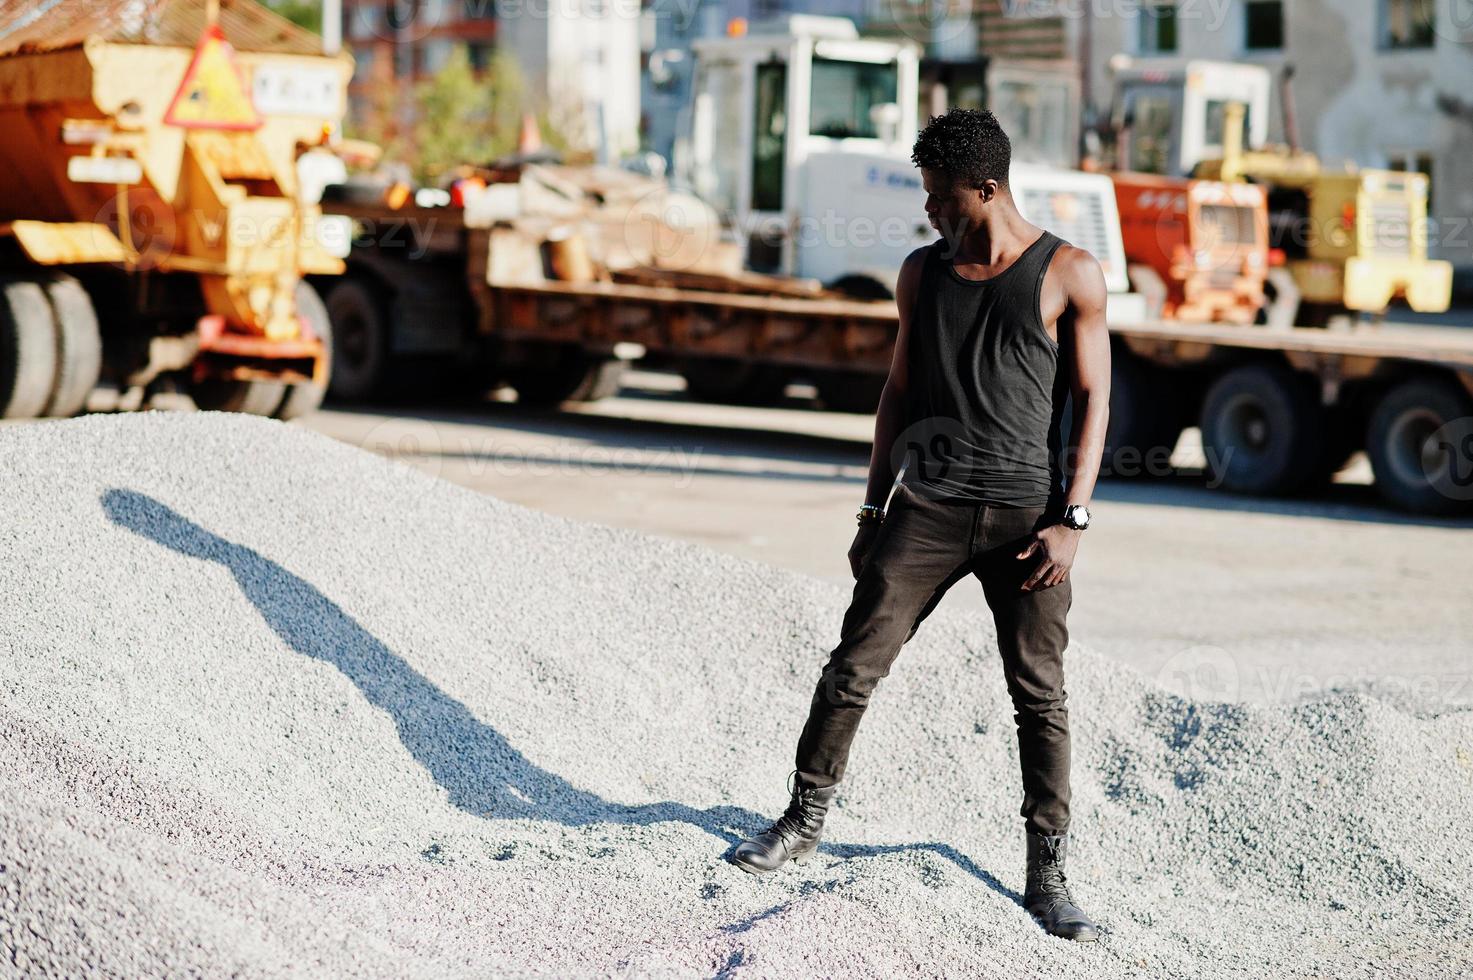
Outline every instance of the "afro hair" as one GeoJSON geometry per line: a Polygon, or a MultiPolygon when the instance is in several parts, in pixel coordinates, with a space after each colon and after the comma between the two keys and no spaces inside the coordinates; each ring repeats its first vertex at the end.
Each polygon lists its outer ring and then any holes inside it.
{"type": "Polygon", "coordinates": [[[952,108],[942,116],[932,116],[915,141],[911,159],[918,167],[938,172],[953,182],[961,181],[968,188],[980,188],[985,180],[993,180],[1003,187],[1007,187],[1011,156],[1011,143],[992,112],[984,109],[952,108]]]}

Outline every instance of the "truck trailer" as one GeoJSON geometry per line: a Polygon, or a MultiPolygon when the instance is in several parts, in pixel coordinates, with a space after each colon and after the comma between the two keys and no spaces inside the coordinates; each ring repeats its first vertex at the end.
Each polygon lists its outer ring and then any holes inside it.
{"type": "Polygon", "coordinates": [[[0,28],[0,159],[7,178],[0,182],[0,412],[7,418],[72,415],[83,409],[95,390],[112,390],[124,404],[166,387],[186,392],[202,407],[290,418],[315,409],[327,385],[329,322],[321,302],[303,277],[338,275],[344,263],[327,245],[318,209],[300,200],[296,162],[302,153],[321,144],[344,115],[351,58],[321,56],[319,39],[250,0],[220,6],[201,0],[171,0],[145,5],[124,0],[60,1],[0,28]]]}
{"type": "MultiPolygon", "coordinates": [[[[381,377],[392,378],[398,361],[417,360],[432,348],[449,362],[471,366],[485,387],[506,382],[526,401],[544,404],[603,396],[610,371],[624,361],[643,358],[668,366],[706,360],[716,369],[734,366],[877,391],[888,372],[899,319],[894,301],[776,294],[738,285],[659,284],[558,278],[535,242],[504,220],[474,227],[454,208],[414,209],[327,204],[374,233],[357,236],[345,276],[327,296],[338,338],[355,331],[354,349],[372,349],[381,377]],[[415,297],[436,296],[432,309],[415,297]]],[[[1111,317],[1113,364],[1108,471],[1117,476],[1147,475],[1165,466],[1185,427],[1200,426],[1212,485],[1249,494],[1291,494],[1309,491],[1338,471],[1356,449],[1368,452],[1380,494],[1396,507],[1424,514],[1466,511],[1473,489],[1473,337],[1462,330],[1359,327],[1341,331],[1115,317],[1111,317]]]]}

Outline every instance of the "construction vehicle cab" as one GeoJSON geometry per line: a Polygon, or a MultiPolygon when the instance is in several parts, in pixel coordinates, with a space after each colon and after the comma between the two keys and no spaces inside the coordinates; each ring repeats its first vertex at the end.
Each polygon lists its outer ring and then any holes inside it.
{"type": "Polygon", "coordinates": [[[1267,69],[1257,65],[1196,61],[1175,62],[1169,61],[1134,62],[1123,59],[1115,62],[1115,92],[1111,124],[1117,140],[1117,169],[1177,177],[1191,176],[1201,161],[1223,157],[1229,105],[1236,103],[1245,106],[1246,143],[1255,148],[1267,143],[1272,79],[1267,69]]]}
{"type": "Polygon", "coordinates": [[[1188,179],[1127,172],[1112,174],[1119,209],[1125,249],[1130,262],[1132,285],[1160,308],[1152,311],[1168,319],[1201,322],[1254,323],[1264,303],[1269,250],[1266,197],[1263,188],[1252,184],[1188,179]]]}
{"type": "Polygon", "coordinates": [[[1427,258],[1427,179],[1425,175],[1364,168],[1350,164],[1333,169],[1297,146],[1286,76],[1285,103],[1289,146],[1267,144],[1271,74],[1263,66],[1197,61],[1137,64],[1117,62],[1114,116],[1117,161],[1124,170],[1228,182],[1249,181],[1263,185],[1268,195],[1269,231],[1273,257],[1289,274],[1275,280],[1277,320],[1323,325],[1342,313],[1382,315],[1393,300],[1402,299],[1416,312],[1443,312],[1451,306],[1452,264],[1427,258]]]}
{"type": "Polygon", "coordinates": [[[696,41],[689,170],[684,179],[735,227],[751,270],[814,278],[837,287],[878,297],[891,294],[902,259],[914,248],[935,237],[925,218],[920,178],[909,158],[917,126],[917,49],[915,44],[861,39],[848,18],[792,15],[745,29],[738,19],[726,37],[696,41]]]}
{"type": "Polygon", "coordinates": [[[1014,162],[1066,169],[1078,168],[1081,107],[1080,85],[1077,63],[1065,60],[984,58],[961,60],[930,58],[920,61],[920,103],[923,116],[941,115],[951,108],[990,108],[1009,137],[1014,162]]]}
{"type": "MultiPolygon", "coordinates": [[[[925,217],[922,180],[911,158],[920,105],[921,67],[914,43],[860,39],[848,18],[793,15],[721,38],[694,42],[696,61],[687,182],[735,227],[751,270],[812,278],[858,298],[891,298],[905,256],[938,236],[925,217]]],[[[1127,289],[1117,216],[1108,180],[1039,163],[1073,162],[1077,131],[1072,128],[1078,114],[1077,84],[1055,63],[1000,62],[987,69],[985,86],[976,62],[929,66],[927,84],[939,111],[974,98],[982,85],[990,102],[1000,102],[1000,118],[1024,135],[1011,178],[1029,194],[1014,194],[1026,215],[1097,255],[1122,292],[1127,289]]]]}

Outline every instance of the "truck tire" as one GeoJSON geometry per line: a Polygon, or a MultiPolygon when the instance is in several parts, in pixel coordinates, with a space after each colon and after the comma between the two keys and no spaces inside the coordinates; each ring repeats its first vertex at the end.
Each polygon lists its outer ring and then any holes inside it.
{"type": "Polygon", "coordinates": [[[552,407],[567,401],[594,401],[618,394],[627,362],[616,358],[593,358],[577,352],[551,365],[526,366],[512,370],[507,381],[516,389],[519,403],[533,406],[552,407]]]}
{"type": "Polygon", "coordinates": [[[1250,364],[1227,371],[1210,386],[1204,400],[1200,424],[1209,477],[1230,491],[1257,494],[1291,494],[1305,487],[1322,467],[1321,461],[1327,436],[1324,411],[1313,384],[1281,364],[1250,364]]]}
{"type": "Polygon", "coordinates": [[[1110,407],[1101,472],[1115,478],[1167,475],[1151,471],[1151,465],[1164,454],[1167,465],[1183,428],[1176,408],[1174,395],[1162,372],[1120,344],[1112,346],[1110,407]]]}
{"type": "Polygon", "coordinates": [[[833,371],[825,373],[816,379],[819,394],[827,408],[836,411],[864,414],[876,414],[887,379],[885,375],[866,372],[833,371]]]}
{"type": "Polygon", "coordinates": [[[88,397],[97,384],[102,369],[102,344],[98,319],[90,296],[78,280],[64,273],[52,273],[44,287],[55,317],[57,328],[56,376],[52,393],[43,413],[49,417],[65,418],[76,415],[85,408],[88,397]]]}
{"type": "Polygon", "coordinates": [[[252,380],[206,379],[193,384],[189,391],[199,410],[229,412],[270,417],[281,403],[286,392],[287,384],[278,381],[252,380]]]}
{"type": "Polygon", "coordinates": [[[41,284],[31,279],[0,276],[0,418],[13,419],[36,418],[43,414],[53,393],[57,374],[58,331],[52,307],[41,284]]]}
{"type": "Polygon", "coordinates": [[[328,379],[323,383],[308,382],[288,385],[286,394],[274,413],[276,418],[286,421],[313,413],[320,407],[331,381],[331,369],[333,353],[332,324],[326,307],[316,289],[305,281],[300,281],[296,290],[296,300],[299,313],[307,319],[313,331],[324,343],[328,364],[328,379]]]}
{"type": "Polygon", "coordinates": [[[864,301],[879,301],[896,299],[892,289],[874,276],[864,274],[850,273],[841,276],[826,284],[825,289],[840,293],[850,299],[864,301]]]}
{"type": "Polygon", "coordinates": [[[1400,509],[1423,514],[1453,514],[1468,510],[1473,499],[1473,402],[1455,383],[1438,378],[1417,378],[1400,383],[1385,393],[1371,415],[1367,437],[1367,452],[1372,466],[1377,491],[1387,501],[1400,509]]]}
{"type": "Polygon", "coordinates": [[[755,406],[774,404],[781,400],[786,390],[787,380],[783,371],[775,366],[748,362],[728,357],[688,358],[681,368],[689,396],[697,400],[716,403],[755,406]]]}
{"type": "Polygon", "coordinates": [[[389,327],[384,313],[389,303],[370,283],[355,279],[347,279],[336,285],[328,295],[326,306],[333,343],[329,390],[333,396],[350,401],[362,401],[379,394],[385,382],[389,363],[389,327]]]}

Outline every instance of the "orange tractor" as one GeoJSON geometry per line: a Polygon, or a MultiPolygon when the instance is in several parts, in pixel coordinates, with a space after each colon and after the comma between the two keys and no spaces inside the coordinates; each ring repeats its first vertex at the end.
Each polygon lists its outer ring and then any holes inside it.
{"type": "Polygon", "coordinates": [[[1264,305],[1269,261],[1267,196],[1260,185],[1167,177],[1138,173],[1112,173],[1132,285],[1164,319],[1252,324],[1264,305]]]}

